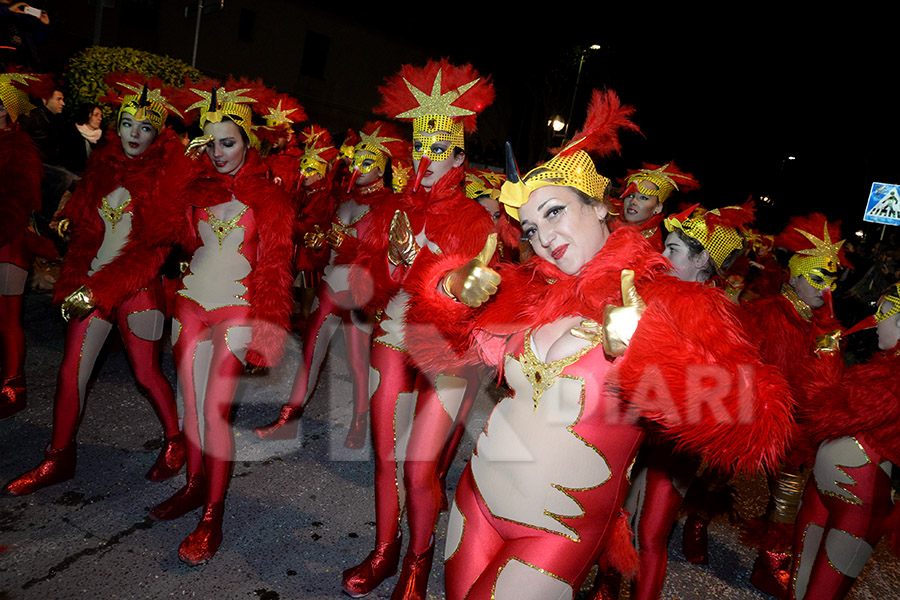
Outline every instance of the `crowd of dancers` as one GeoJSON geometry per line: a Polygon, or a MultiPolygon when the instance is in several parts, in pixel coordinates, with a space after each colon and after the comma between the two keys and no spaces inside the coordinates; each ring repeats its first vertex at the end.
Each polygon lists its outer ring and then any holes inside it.
{"type": "MultiPolygon", "coordinates": [[[[375,454],[375,547],[334,586],[362,598],[399,571],[392,599],[424,599],[435,552],[435,530],[441,510],[451,510],[444,554],[447,598],[572,598],[594,571],[593,598],[616,598],[626,580],[635,599],[658,598],[666,576],[667,540],[689,487],[703,500],[689,506],[684,548],[691,563],[707,561],[707,528],[716,498],[732,476],[766,472],[771,482],[770,508],[761,519],[744,523],[744,540],[759,550],[750,581],[776,598],[842,599],[882,536],[899,527],[891,486],[892,465],[900,460],[900,283],[884,291],[872,316],[847,330],[834,318],[831,295],[846,260],[839,225],[819,214],[795,215],[777,237],[754,230],[753,204],[664,211],[668,199],[700,187],[696,179],[673,164],[643,164],[618,182],[598,173],[594,160],[620,151],[619,136],[639,131],[639,117],[612,92],[594,92],[584,127],[544,163],[522,172],[508,146],[505,174],[468,168],[464,139],[495,95],[490,77],[444,59],[403,68],[385,81],[375,113],[384,117],[347,134],[339,147],[324,128],[311,124],[296,99],[251,80],[193,81],[177,89],[138,73],[111,73],[103,102],[118,106],[114,126],[91,152],[83,174],[53,223],[67,247],[53,297],[68,325],[53,405],[52,432],[39,465],[4,485],[4,493],[22,497],[76,475],[76,436],[91,373],[105,340],[117,329],[139,385],[146,389],[164,436],[163,448],[146,478],[160,482],[186,471],[185,486],[149,512],[156,521],[174,520],[202,508],[199,523],[177,549],[182,561],[197,566],[213,558],[221,543],[234,440],[230,414],[241,376],[279,364],[290,329],[299,330],[303,352],[290,395],[273,421],[253,430],[260,439],[294,439],[334,333],[342,327],[353,381],[353,416],[345,446],[361,449],[369,429],[375,454]],[[482,385],[500,386],[506,395],[494,408],[451,499],[446,497],[446,478],[476,394],[482,385]],[[845,366],[842,338],[869,327],[877,328],[879,350],[867,363],[845,366]],[[174,388],[159,366],[167,320],[184,408],[180,422],[174,388]],[[175,134],[187,124],[200,127],[197,137],[175,134]],[[783,269],[775,249],[790,256],[783,269]]],[[[36,232],[29,216],[40,207],[44,162],[20,121],[47,100],[47,77],[21,71],[0,74],[0,327],[3,419],[26,408],[22,299],[32,258],[55,255],[57,246],[36,232]]]]}

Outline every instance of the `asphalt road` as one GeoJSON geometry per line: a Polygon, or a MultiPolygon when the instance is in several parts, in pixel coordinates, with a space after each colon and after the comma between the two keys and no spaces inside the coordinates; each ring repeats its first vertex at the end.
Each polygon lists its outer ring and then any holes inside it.
{"type": "MultiPolygon", "coordinates": [[[[284,600],[340,597],[340,572],[365,557],[374,541],[373,465],[370,446],[352,452],[342,446],[350,416],[350,380],[338,335],[317,391],[304,417],[297,441],[263,442],[252,436],[252,427],[272,420],[288,394],[300,352],[294,340],[282,364],[264,377],[249,379],[243,386],[235,415],[237,449],[233,478],[226,501],[224,540],[216,556],[204,566],[190,567],[178,561],[177,546],[196,526],[200,510],[165,524],[148,519],[147,510],[184,484],[183,474],[165,483],[148,482],[143,475],[154,462],[161,440],[161,430],[149,404],[137,389],[122,350],[113,343],[94,377],[79,437],[77,477],[22,498],[0,497],[0,599],[148,599],[178,597],[235,599],[284,600]]],[[[52,398],[62,351],[63,325],[45,295],[29,294],[26,298],[28,409],[0,423],[0,480],[5,481],[38,464],[50,435],[52,398]]],[[[767,598],[747,583],[754,555],[738,543],[734,529],[724,517],[711,523],[711,565],[699,567],[687,564],[680,552],[680,522],[672,536],[668,577],[662,599],[722,598],[767,598]]],[[[882,600],[900,598],[900,562],[881,544],[849,597],[882,600]]],[[[740,511],[746,515],[759,508],[759,481],[738,483],[740,511]]],[[[481,391],[469,430],[478,432],[493,404],[488,393],[481,391]]],[[[473,446],[473,435],[466,436],[449,479],[452,489],[473,446]]],[[[428,591],[431,598],[443,598],[443,568],[437,559],[428,591]]],[[[369,597],[389,598],[395,576],[369,597]]],[[[167,346],[164,364],[167,375],[174,381],[171,351],[167,346]]],[[[447,514],[439,522],[437,548],[442,548],[447,514]]]]}

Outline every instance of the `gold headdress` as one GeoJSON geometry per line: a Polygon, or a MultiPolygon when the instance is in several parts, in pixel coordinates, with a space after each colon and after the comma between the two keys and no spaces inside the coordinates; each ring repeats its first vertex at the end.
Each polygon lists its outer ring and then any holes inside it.
{"type": "Polygon", "coordinates": [[[412,169],[412,165],[407,162],[396,161],[392,163],[392,179],[391,183],[394,193],[400,194],[404,191],[413,173],[412,169]]]}
{"type": "Polygon", "coordinates": [[[821,290],[827,288],[834,289],[839,267],[848,264],[842,247],[845,240],[831,241],[840,237],[840,223],[827,223],[826,217],[818,212],[805,216],[792,218],[784,231],[775,240],[775,245],[794,252],[788,263],[791,277],[803,277],[813,288],[821,290]]]}
{"type": "Polygon", "coordinates": [[[40,82],[40,78],[33,75],[22,73],[2,73],[0,76],[0,100],[6,109],[11,121],[16,122],[19,116],[23,114],[27,114],[36,107],[29,100],[28,93],[22,88],[26,88],[32,84],[40,82]]]}
{"type": "Polygon", "coordinates": [[[380,169],[382,173],[386,173],[388,159],[409,160],[408,144],[403,141],[401,132],[396,125],[379,121],[367,123],[359,133],[359,140],[354,149],[352,166],[353,172],[349,181],[348,190],[352,187],[359,175],[370,172],[376,167],[380,169]],[[368,164],[364,164],[368,161],[373,161],[368,164]]]}
{"type": "Polygon", "coordinates": [[[258,143],[252,122],[252,114],[251,105],[258,102],[253,96],[255,86],[229,81],[226,88],[214,86],[208,91],[204,89],[191,88],[189,89],[201,99],[188,107],[188,111],[200,108],[200,119],[199,124],[201,129],[208,123],[218,123],[224,120],[230,120],[243,130],[250,142],[251,146],[256,147],[258,143]]]}
{"type": "Polygon", "coordinates": [[[732,206],[706,211],[696,205],[665,219],[664,224],[668,231],[679,229],[687,236],[696,240],[708,251],[717,268],[721,270],[725,261],[735,252],[744,249],[745,238],[740,231],[754,220],[754,209],[750,203],[740,206],[732,206]]]}
{"type": "Polygon", "coordinates": [[[519,175],[511,147],[507,142],[507,181],[502,185],[500,200],[509,215],[518,220],[518,208],[526,203],[531,193],[540,187],[551,185],[572,187],[593,198],[601,200],[607,196],[610,180],[598,173],[588,150],[604,155],[619,151],[618,129],[639,130],[637,126],[629,120],[634,111],[632,107],[622,106],[618,96],[612,91],[602,92],[595,90],[588,112],[588,118],[583,130],[574,136],[574,140],[544,165],[534,168],[523,177],[519,175]]]}
{"type": "Polygon", "coordinates": [[[495,200],[499,199],[500,193],[500,188],[505,179],[505,175],[488,170],[476,170],[466,172],[465,189],[466,196],[471,199],[476,199],[483,196],[488,196],[495,200]]]}
{"type": "Polygon", "coordinates": [[[464,149],[464,131],[472,132],[475,128],[477,114],[493,102],[494,90],[487,78],[482,78],[470,63],[461,67],[450,64],[445,58],[440,61],[430,61],[423,67],[404,66],[378,90],[382,93],[382,102],[374,111],[396,119],[413,121],[413,158],[418,161],[428,160],[424,169],[420,163],[415,190],[428,164],[445,160],[453,155],[453,148],[464,149]],[[434,144],[437,142],[449,142],[447,146],[434,144]]]}
{"type": "Polygon", "coordinates": [[[659,202],[664,202],[675,190],[688,191],[699,189],[699,183],[688,173],[682,172],[674,163],[674,161],[661,166],[644,163],[641,169],[630,171],[624,183],[620,197],[623,198],[633,193],[638,193],[650,196],[656,196],[659,202]],[[657,189],[648,188],[645,183],[652,183],[657,189]]]}
{"type": "Polygon", "coordinates": [[[301,132],[301,141],[305,147],[300,160],[301,177],[308,177],[317,173],[324,177],[331,163],[337,156],[338,152],[328,131],[316,125],[310,125],[301,132]]]}
{"type": "Polygon", "coordinates": [[[880,322],[896,314],[900,313],[900,283],[895,283],[885,292],[879,300],[877,310],[875,316],[875,321],[880,322]],[[892,302],[893,307],[885,312],[884,308],[885,301],[892,302]]]}

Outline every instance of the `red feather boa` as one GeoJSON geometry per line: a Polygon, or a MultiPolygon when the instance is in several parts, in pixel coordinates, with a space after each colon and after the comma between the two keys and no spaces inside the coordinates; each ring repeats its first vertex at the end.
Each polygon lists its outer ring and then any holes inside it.
{"type": "Polygon", "coordinates": [[[27,226],[28,218],[32,211],[41,209],[41,190],[40,186],[44,170],[37,148],[30,136],[14,126],[5,130],[0,130],[0,196],[3,200],[0,204],[0,246],[4,246],[23,233],[27,226]]]}

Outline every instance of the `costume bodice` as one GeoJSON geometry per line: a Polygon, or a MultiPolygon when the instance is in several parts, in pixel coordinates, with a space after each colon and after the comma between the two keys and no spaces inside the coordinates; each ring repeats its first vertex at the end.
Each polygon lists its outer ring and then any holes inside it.
{"type": "Polygon", "coordinates": [[[253,210],[233,197],[229,202],[206,208],[194,208],[196,231],[200,245],[194,253],[180,294],[195,301],[207,310],[228,306],[248,306],[246,279],[256,264],[259,239],[253,210]]]}
{"type": "Polygon", "coordinates": [[[111,262],[118,256],[128,241],[132,228],[133,207],[131,193],[125,188],[120,186],[102,198],[97,210],[104,226],[104,233],[102,242],[91,264],[88,276],[92,275],[111,262]]]}

